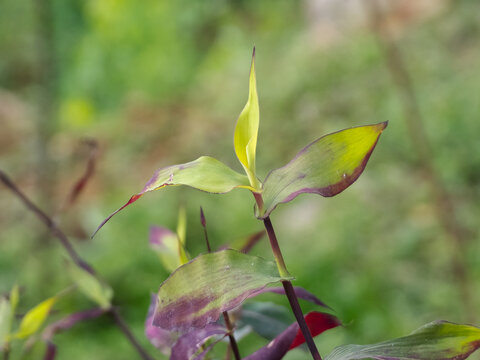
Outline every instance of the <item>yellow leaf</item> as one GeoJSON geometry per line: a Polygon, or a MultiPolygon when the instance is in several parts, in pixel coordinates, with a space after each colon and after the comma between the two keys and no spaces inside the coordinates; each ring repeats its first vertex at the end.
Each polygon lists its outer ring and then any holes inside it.
{"type": "Polygon", "coordinates": [[[37,305],[26,313],[22,320],[18,332],[14,336],[17,338],[22,339],[30,336],[34,334],[42,325],[45,321],[51,309],[57,300],[57,297],[52,297],[37,305]]]}
{"type": "Polygon", "coordinates": [[[254,48],[252,59],[249,82],[249,93],[248,100],[237,121],[234,134],[234,146],[236,155],[244,168],[251,186],[260,193],[261,185],[256,176],[255,164],[257,139],[259,123],[259,109],[258,96],[256,86],[255,63],[255,50],[254,48]]]}

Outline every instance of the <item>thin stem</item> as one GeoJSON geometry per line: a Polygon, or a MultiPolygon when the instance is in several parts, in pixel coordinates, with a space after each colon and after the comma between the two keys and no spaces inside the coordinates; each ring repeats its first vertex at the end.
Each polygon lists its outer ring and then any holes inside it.
{"type": "MultiPolygon", "coordinates": [[[[80,257],[64,233],[49,216],[33,203],[26,195],[22,193],[9,177],[0,169],[0,181],[15,195],[22,201],[24,205],[38,217],[46,226],[50,231],[52,235],[58,239],[60,243],[65,249],[73,262],[88,271],[93,275],[96,276],[94,269],[85,261],[80,257]]],[[[110,309],[117,325],[144,360],[153,360],[153,358],[146,352],[135,338],[127,325],[115,309],[110,309]]]]}
{"type": "Polygon", "coordinates": [[[155,360],[150,356],[136,339],[128,326],[115,308],[112,308],[110,311],[114,319],[116,324],[119,328],[124,334],[125,336],[136,349],[143,359],[148,360],[155,360]]]}
{"type": "Polygon", "coordinates": [[[241,358],[237,342],[236,341],[233,334],[233,327],[230,321],[229,316],[227,311],[223,312],[223,315],[227,329],[229,333],[228,334],[230,342],[230,345],[236,360],[241,360],[241,358]]]}
{"type": "Polygon", "coordinates": [[[383,23],[380,5],[376,0],[368,0],[365,4],[369,13],[372,29],[382,52],[384,61],[398,93],[403,106],[404,117],[409,137],[422,169],[429,183],[434,195],[437,218],[452,242],[455,252],[451,257],[451,268],[457,279],[456,283],[459,289],[465,310],[471,317],[475,312],[475,308],[472,302],[472,295],[468,285],[469,281],[468,270],[463,260],[466,253],[466,244],[468,240],[468,233],[459,222],[456,215],[455,206],[452,196],[447,189],[434,165],[431,145],[424,127],[424,121],[416,95],[412,78],[405,63],[401,50],[392,39],[383,23]]]}
{"type": "MultiPolygon", "coordinates": [[[[291,307],[301,331],[304,337],[308,347],[314,360],[322,360],[312,336],[304,317],[292,284],[289,280],[283,280],[282,284],[285,290],[285,293],[289,301],[291,307]]],[[[269,216],[267,216],[263,221],[267,232],[280,275],[285,276],[290,276],[286,267],[274,229],[269,216]]],[[[263,201],[260,194],[254,194],[257,204],[260,209],[263,205],[263,201]]]]}
{"type": "MultiPolygon", "coordinates": [[[[227,311],[222,313],[228,332],[230,343],[231,348],[234,354],[236,360],[241,360],[241,358],[237,342],[233,334],[233,328],[227,311]]],[[[212,252],[211,251],[211,247],[209,242],[205,216],[202,207],[200,207],[200,217],[202,226],[204,230],[205,239],[207,247],[208,253],[212,252]]]]}

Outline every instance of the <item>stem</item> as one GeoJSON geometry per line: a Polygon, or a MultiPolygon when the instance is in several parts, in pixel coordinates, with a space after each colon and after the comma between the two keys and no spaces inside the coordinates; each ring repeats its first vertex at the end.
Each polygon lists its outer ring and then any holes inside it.
{"type": "Polygon", "coordinates": [[[136,339],[128,326],[115,308],[112,308],[110,312],[112,315],[118,328],[123,332],[125,336],[135,348],[141,357],[145,360],[154,360],[145,350],[141,345],[136,339]]]}
{"type": "MultiPolygon", "coordinates": [[[[231,348],[234,354],[236,360],[241,360],[241,358],[237,342],[233,334],[233,327],[230,321],[230,319],[227,311],[222,312],[228,333],[231,348]]],[[[209,242],[207,229],[206,224],[206,219],[202,207],[200,207],[200,217],[202,226],[204,230],[205,238],[206,243],[208,252],[209,254],[211,251],[211,247],[209,242]]]]}
{"type": "Polygon", "coordinates": [[[459,289],[465,310],[471,316],[476,313],[475,307],[472,302],[472,295],[468,285],[469,281],[468,271],[463,260],[466,254],[467,232],[460,224],[455,212],[455,205],[451,195],[448,191],[434,165],[431,145],[424,127],[424,122],[411,77],[399,48],[392,39],[382,22],[382,13],[379,5],[376,0],[367,0],[366,4],[370,19],[372,28],[377,40],[379,47],[383,53],[383,58],[402,102],[405,121],[409,137],[422,169],[432,189],[435,201],[436,213],[439,222],[450,239],[455,252],[451,257],[451,266],[453,273],[457,279],[456,283],[459,289]]]}
{"type": "MultiPolygon", "coordinates": [[[[284,289],[292,310],[309,349],[314,360],[322,360],[307,324],[304,317],[292,284],[289,280],[283,280],[282,283],[284,289]]],[[[263,220],[270,242],[271,246],[277,265],[279,272],[282,277],[290,276],[286,267],[276,236],[274,229],[269,216],[268,216],[263,220]]],[[[260,194],[254,194],[259,209],[264,204],[260,194]]]]}
{"type": "Polygon", "coordinates": [[[236,341],[233,334],[233,327],[230,321],[229,316],[227,311],[223,312],[223,315],[227,329],[229,332],[228,336],[230,341],[230,346],[234,354],[235,359],[237,360],[241,360],[241,358],[237,342],[236,341]]]}
{"type": "MultiPolygon", "coordinates": [[[[46,226],[50,230],[51,234],[59,240],[61,245],[64,247],[72,261],[79,266],[90,272],[92,275],[96,276],[94,269],[85,261],[80,257],[64,233],[49,216],[38,207],[20,191],[7,175],[0,169],[0,181],[16,196],[22,201],[24,205],[38,217],[46,226]]],[[[145,360],[154,360],[142,347],[135,338],[125,322],[123,320],[116,310],[112,309],[111,312],[115,320],[117,325],[122,331],[130,342],[136,349],[140,356],[145,360]]],[[[4,354],[4,358],[8,358],[8,354],[4,354]]]]}

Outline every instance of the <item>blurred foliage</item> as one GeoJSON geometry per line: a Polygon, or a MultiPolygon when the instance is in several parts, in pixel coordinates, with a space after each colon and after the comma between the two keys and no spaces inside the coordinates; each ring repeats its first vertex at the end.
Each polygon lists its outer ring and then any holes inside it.
{"type": "MultiPolygon", "coordinates": [[[[359,182],[335,198],[305,196],[279,208],[272,218],[290,271],[298,280],[294,283],[305,287],[333,307],[346,325],[321,335],[317,341],[322,354],[342,343],[370,343],[402,335],[434,319],[480,324],[480,317],[464,310],[450,263],[455,249],[438,220],[429,184],[422,174],[405,127],[401,104],[373,35],[356,17],[338,18],[338,11],[317,16],[315,0],[291,1],[216,0],[212,1],[54,0],[34,1],[2,0],[0,10],[0,166],[15,179],[16,183],[53,215],[83,172],[86,156],[80,140],[90,136],[100,143],[101,152],[95,175],[75,205],[65,213],[56,214],[56,218],[71,237],[82,256],[89,260],[115,290],[115,303],[151,354],[156,352],[143,335],[143,325],[150,298],[167,275],[148,245],[148,228],[153,224],[175,228],[179,203],[185,203],[188,218],[187,241],[192,256],[205,251],[199,216],[200,204],[206,212],[210,238],[215,247],[261,229],[261,224],[253,216],[253,197],[243,190],[217,197],[181,187],[150,194],[116,217],[91,241],[89,236],[104,217],[141,189],[154,170],[162,166],[190,161],[202,154],[214,155],[240,172],[232,147],[234,125],[246,99],[251,48],[257,46],[257,76],[261,119],[257,155],[257,173],[263,179],[267,170],[284,165],[300,148],[321,135],[347,127],[387,120],[391,121],[359,182]],[[53,168],[48,182],[54,189],[52,196],[43,199],[37,152],[43,147],[53,168]],[[44,119],[40,104],[50,100],[55,116],[44,119]],[[46,138],[39,136],[38,124],[46,124],[52,129],[46,138]]],[[[436,10],[413,18],[399,16],[396,40],[405,57],[433,148],[435,166],[455,200],[458,219],[469,231],[465,259],[473,304],[480,305],[479,289],[480,147],[479,61],[480,5],[477,1],[437,1],[436,10]]],[[[64,253],[36,219],[3,187],[0,191],[0,293],[6,293],[15,283],[21,285],[20,314],[69,285],[64,253]]],[[[131,359],[137,355],[107,317],[81,324],[55,338],[60,358],[131,359]]],[[[54,317],[93,306],[78,293],[72,293],[56,306],[54,317]]],[[[239,343],[243,355],[264,344],[249,335],[239,343]]],[[[262,241],[252,252],[271,259],[267,241],[262,241]]],[[[273,295],[262,295],[263,300],[286,304],[286,299],[273,295]]],[[[301,350],[290,352],[288,359],[302,358],[301,350]]],[[[314,309],[308,304],[303,304],[305,312],[314,309]]],[[[12,358],[21,351],[13,347],[12,358]]]]}

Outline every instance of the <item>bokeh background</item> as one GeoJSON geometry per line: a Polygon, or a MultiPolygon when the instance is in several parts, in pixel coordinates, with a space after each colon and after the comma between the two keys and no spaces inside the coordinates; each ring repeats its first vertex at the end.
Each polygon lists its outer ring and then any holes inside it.
{"type": "MultiPolygon", "coordinates": [[[[185,204],[188,216],[187,242],[191,255],[205,251],[198,207],[205,209],[211,241],[218,246],[263,228],[253,215],[253,197],[241,189],[219,197],[185,188],[171,188],[148,195],[112,219],[92,241],[90,236],[99,223],[142,187],[158,167],[195,160],[200,155],[212,155],[240,171],[232,146],[234,124],[246,100],[251,50],[257,45],[257,76],[261,113],[257,161],[259,177],[289,161],[300,148],[326,133],[353,126],[390,121],[363,175],[353,186],[334,198],[304,195],[277,209],[272,218],[289,270],[297,279],[294,284],[304,286],[330,305],[345,325],[316,338],[323,355],[339,344],[375,342],[403,335],[435,319],[480,324],[479,256],[480,180],[480,3],[475,0],[428,0],[380,1],[373,9],[368,1],[304,0],[300,1],[202,0],[84,0],[1,0],[0,11],[0,166],[24,191],[58,221],[80,252],[115,289],[115,302],[140,341],[158,359],[163,358],[142,334],[150,295],[168,275],[147,243],[150,224],[175,228],[179,204],[185,204]],[[99,144],[94,175],[72,207],[63,206],[72,187],[84,172],[93,140],[99,144]]],[[[20,313],[71,284],[65,270],[66,255],[45,229],[5,187],[0,187],[0,293],[6,293],[16,283],[22,286],[20,313]]],[[[56,337],[59,359],[134,359],[138,356],[108,317],[82,324],[56,337]]],[[[51,319],[92,306],[81,294],[74,292],[60,301],[51,319]]],[[[239,342],[244,356],[266,342],[252,335],[239,342]]],[[[272,258],[266,239],[252,253],[272,258]]],[[[287,305],[285,298],[265,294],[260,300],[287,305]]],[[[288,359],[309,358],[299,349],[288,354],[288,359]]],[[[11,357],[20,358],[21,347],[11,357]]],[[[314,307],[302,302],[305,311],[314,307]]]]}

